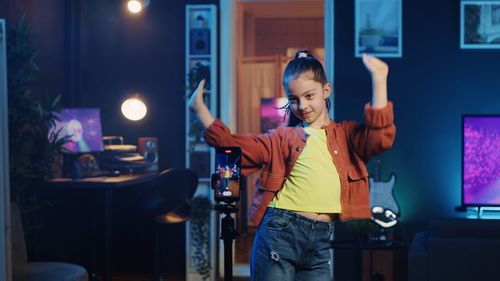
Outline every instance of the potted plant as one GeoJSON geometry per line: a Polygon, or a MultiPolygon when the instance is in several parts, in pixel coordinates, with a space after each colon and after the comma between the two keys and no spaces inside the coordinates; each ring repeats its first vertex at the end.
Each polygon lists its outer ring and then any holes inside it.
{"type": "Polygon", "coordinates": [[[60,158],[64,143],[67,142],[67,138],[58,139],[58,131],[49,134],[49,130],[54,124],[57,119],[55,112],[59,110],[60,96],[53,98],[37,95],[32,92],[32,86],[35,81],[39,68],[35,62],[38,52],[33,46],[31,42],[33,32],[24,14],[17,25],[9,25],[7,30],[8,100],[9,148],[9,160],[11,192],[11,200],[18,204],[24,217],[25,231],[28,237],[34,226],[33,212],[40,205],[36,199],[36,189],[42,186],[43,182],[51,178],[54,166],[60,158]]]}

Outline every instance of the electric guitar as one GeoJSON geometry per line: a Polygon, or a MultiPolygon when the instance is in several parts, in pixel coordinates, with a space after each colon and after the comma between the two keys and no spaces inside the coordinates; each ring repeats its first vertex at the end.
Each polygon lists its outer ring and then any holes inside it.
{"type": "Polygon", "coordinates": [[[375,171],[373,177],[369,176],[370,198],[370,202],[372,213],[372,221],[382,228],[391,228],[397,224],[399,217],[400,210],[394,195],[394,187],[396,180],[396,175],[392,172],[389,181],[384,181],[380,179],[381,169],[380,159],[375,159],[375,171]]]}

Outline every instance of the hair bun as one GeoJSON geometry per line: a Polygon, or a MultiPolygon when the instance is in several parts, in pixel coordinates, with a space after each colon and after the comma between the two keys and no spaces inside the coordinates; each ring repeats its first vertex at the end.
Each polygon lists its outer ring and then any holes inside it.
{"type": "Polygon", "coordinates": [[[303,49],[298,51],[297,51],[295,55],[295,59],[304,58],[314,58],[312,54],[309,50],[305,49],[303,49]]]}

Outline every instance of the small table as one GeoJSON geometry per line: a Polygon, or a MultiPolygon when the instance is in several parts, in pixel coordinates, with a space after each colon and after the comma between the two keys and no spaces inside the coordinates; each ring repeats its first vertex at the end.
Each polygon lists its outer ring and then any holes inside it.
{"type": "MultiPolygon", "coordinates": [[[[73,180],[69,178],[56,178],[47,183],[44,189],[53,190],[66,190],[83,189],[91,191],[104,191],[104,243],[104,264],[103,281],[112,281],[112,225],[113,227],[112,220],[113,191],[120,189],[151,182],[153,180],[158,176],[158,173],[147,173],[143,174],[122,175],[115,177],[104,177],[86,178],[78,180],[73,180]]],[[[90,271],[91,278],[96,277],[95,258],[93,255],[93,260],[92,267],[90,271]]],[[[95,224],[95,214],[92,217],[92,223],[95,224]]],[[[95,227],[93,224],[93,232],[95,231],[95,227]]],[[[95,238],[94,232],[92,237],[95,238]]],[[[92,241],[93,245],[96,241],[92,241]]]]}
{"type": "MultiPolygon", "coordinates": [[[[370,277],[373,273],[373,250],[382,250],[391,251],[399,249],[403,249],[405,247],[405,243],[398,241],[390,239],[382,240],[375,240],[366,238],[364,239],[336,240],[332,241],[332,248],[335,250],[354,250],[360,253],[364,250],[370,251],[370,277]]],[[[357,280],[363,280],[362,276],[361,271],[362,266],[359,266],[357,280]]],[[[359,258],[361,265],[361,254],[359,258]]]]}

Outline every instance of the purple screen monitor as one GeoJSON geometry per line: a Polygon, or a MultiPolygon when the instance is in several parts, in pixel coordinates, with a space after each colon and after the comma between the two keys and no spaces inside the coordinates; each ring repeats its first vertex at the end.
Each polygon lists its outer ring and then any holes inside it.
{"type": "Polygon", "coordinates": [[[261,101],[260,112],[261,124],[261,132],[264,133],[271,129],[274,129],[280,126],[288,124],[286,119],[284,121],[285,109],[279,109],[283,107],[287,104],[287,98],[262,98],[261,101]]]}
{"type": "Polygon", "coordinates": [[[485,116],[471,115],[469,116],[463,116],[463,136],[462,199],[463,206],[500,206],[500,116],[485,116]]]}
{"type": "Polygon", "coordinates": [[[70,152],[75,153],[96,152],[103,151],[102,131],[100,115],[99,109],[91,108],[69,108],[67,109],[63,109],[57,114],[60,120],[55,126],[52,131],[53,132],[61,129],[59,137],[69,136],[69,142],[63,146],[70,152]]]}

